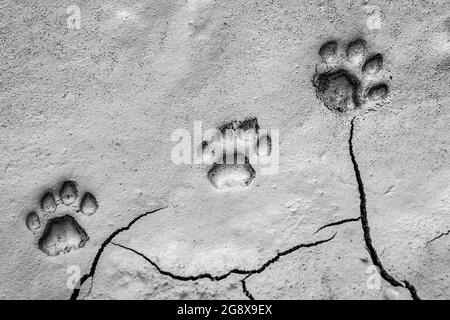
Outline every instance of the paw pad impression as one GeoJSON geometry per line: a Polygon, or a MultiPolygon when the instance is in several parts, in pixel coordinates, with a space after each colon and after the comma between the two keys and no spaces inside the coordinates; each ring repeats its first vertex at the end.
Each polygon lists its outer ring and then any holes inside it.
{"type": "Polygon", "coordinates": [[[27,216],[25,222],[28,229],[34,233],[40,233],[38,244],[38,248],[49,256],[56,256],[60,254],[64,254],[83,247],[89,239],[88,234],[79,224],[73,216],[76,213],[80,212],[86,215],[92,215],[98,210],[98,204],[96,198],[87,191],[80,200],[76,182],[72,181],[64,181],[57,196],[51,191],[45,193],[41,199],[39,214],[35,211],[30,212],[27,216]],[[41,218],[46,219],[45,224],[41,223],[41,218]]]}
{"type": "Polygon", "coordinates": [[[383,80],[383,75],[380,73],[383,68],[383,57],[379,53],[368,57],[365,40],[358,39],[348,44],[345,51],[339,49],[339,44],[335,41],[330,41],[321,46],[318,53],[322,60],[321,70],[314,75],[313,82],[317,96],[329,110],[339,114],[343,114],[353,110],[359,109],[361,106],[370,101],[376,101],[384,99],[388,93],[388,86],[383,80]]]}
{"type": "Polygon", "coordinates": [[[207,163],[213,163],[207,173],[207,177],[213,187],[220,190],[241,189],[247,187],[255,177],[256,173],[252,165],[256,161],[259,156],[268,156],[271,152],[271,138],[269,134],[260,134],[260,130],[257,118],[251,117],[242,121],[236,120],[227,123],[219,127],[217,135],[207,142],[203,142],[202,149],[203,159],[207,159],[207,163]]]}

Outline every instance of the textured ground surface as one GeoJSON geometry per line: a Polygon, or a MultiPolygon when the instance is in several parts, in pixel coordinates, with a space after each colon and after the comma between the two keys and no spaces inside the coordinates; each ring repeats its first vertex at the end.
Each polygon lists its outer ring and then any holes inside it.
{"type": "Polygon", "coordinates": [[[81,28],[68,28],[66,8],[74,4],[68,1],[1,1],[0,38],[0,197],[0,298],[37,299],[101,298],[174,299],[309,299],[448,299],[450,295],[450,158],[449,154],[450,122],[450,3],[444,0],[430,1],[250,1],[177,0],[171,1],[82,1],[75,4],[81,9],[81,28]],[[206,176],[210,165],[173,164],[171,134],[180,128],[193,132],[194,121],[202,121],[204,128],[220,128],[224,123],[256,116],[260,127],[279,129],[279,173],[263,176],[258,169],[249,186],[229,192],[215,189],[206,176]],[[379,53],[383,59],[382,71],[368,77],[361,66],[346,63],[346,45],[357,39],[365,40],[368,57],[379,53]],[[51,256],[38,248],[48,224],[65,215],[72,226],[66,233],[62,227],[55,228],[47,242],[51,256]],[[331,40],[338,44],[338,58],[324,61],[318,49],[331,40]],[[314,82],[318,75],[335,70],[347,70],[339,82],[314,82]],[[347,98],[355,78],[360,86],[360,106],[354,109],[347,98]],[[368,90],[381,82],[388,91],[386,98],[374,101],[368,90]],[[372,265],[378,266],[384,279],[376,286],[372,265]],[[62,191],[65,180],[76,183],[77,192],[62,191]],[[78,270],[83,284],[80,290],[71,287],[78,270]],[[343,103],[349,110],[342,112],[335,108],[343,103]]]}

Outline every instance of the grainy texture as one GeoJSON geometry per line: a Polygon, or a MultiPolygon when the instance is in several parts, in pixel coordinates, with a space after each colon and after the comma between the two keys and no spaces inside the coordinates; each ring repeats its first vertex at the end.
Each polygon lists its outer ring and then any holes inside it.
{"type": "Polygon", "coordinates": [[[450,299],[450,167],[449,147],[450,127],[450,2],[445,0],[427,1],[327,1],[263,0],[80,1],[80,28],[69,28],[74,3],[64,0],[2,0],[0,26],[0,196],[0,299],[138,298],[237,299],[261,298],[410,299],[416,296],[427,299],[450,299]],[[219,128],[225,123],[255,118],[260,128],[279,128],[279,144],[271,137],[271,150],[279,146],[279,173],[264,176],[256,166],[254,177],[248,185],[228,193],[217,189],[207,180],[208,164],[176,164],[171,161],[172,133],[180,128],[193,132],[194,121],[202,121],[203,128],[219,128]],[[79,248],[50,257],[39,249],[39,239],[51,219],[69,215],[90,238],[79,248]],[[352,85],[335,83],[319,94],[315,75],[342,70],[358,79],[358,107],[344,112],[333,112],[323,101],[340,101],[333,93],[351,94],[352,85]],[[379,260],[385,271],[380,288],[369,288],[371,274],[365,273],[379,260]],[[83,279],[80,291],[68,286],[68,279],[77,266],[83,279]],[[179,280],[203,274],[218,277],[234,270],[261,271],[234,273],[218,281],[206,277],[189,281],[179,280]],[[323,62],[319,49],[328,41],[336,44],[323,62]],[[361,209],[361,185],[355,177],[356,166],[365,192],[365,217],[361,209]],[[379,53],[383,60],[363,70],[364,62],[379,53]],[[79,206],[85,194],[90,199],[84,215],[79,206]],[[354,118],[351,142],[353,158],[349,151],[350,120],[354,118]],[[375,252],[365,250],[369,238],[375,252]],[[65,181],[77,182],[69,189],[65,181]]]}

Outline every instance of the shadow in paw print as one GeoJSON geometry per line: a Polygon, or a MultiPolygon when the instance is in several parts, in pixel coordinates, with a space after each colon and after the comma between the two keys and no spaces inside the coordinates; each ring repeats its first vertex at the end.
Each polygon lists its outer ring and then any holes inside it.
{"type": "Polygon", "coordinates": [[[376,101],[384,99],[388,93],[388,85],[382,79],[380,72],[383,67],[383,58],[381,54],[376,54],[367,58],[366,46],[366,42],[360,38],[348,44],[345,51],[339,49],[338,43],[334,41],[327,42],[320,48],[318,53],[322,60],[321,70],[314,75],[313,82],[318,99],[330,110],[338,114],[345,114],[354,110],[360,109],[363,105],[370,101],[376,101]]]}
{"type": "Polygon", "coordinates": [[[252,166],[260,157],[270,155],[272,146],[271,138],[269,134],[260,132],[260,128],[256,117],[251,117],[242,121],[236,120],[226,123],[218,128],[218,133],[211,141],[202,143],[202,152],[203,160],[208,159],[208,163],[213,165],[208,169],[207,177],[213,187],[222,190],[241,189],[250,185],[256,175],[254,168],[252,166]]]}
{"type": "Polygon", "coordinates": [[[34,233],[39,233],[42,228],[41,218],[46,220],[45,227],[38,240],[38,248],[43,252],[49,256],[56,256],[60,254],[65,254],[71,251],[84,247],[89,238],[88,234],[79,224],[73,216],[80,212],[89,216],[95,213],[98,208],[98,203],[95,197],[90,193],[86,191],[81,200],[79,199],[77,185],[75,181],[64,181],[56,197],[53,191],[46,192],[41,199],[39,207],[40,215],[35,211],[30,212],[26,218],[26,225],[28,229],[34,233]]]}

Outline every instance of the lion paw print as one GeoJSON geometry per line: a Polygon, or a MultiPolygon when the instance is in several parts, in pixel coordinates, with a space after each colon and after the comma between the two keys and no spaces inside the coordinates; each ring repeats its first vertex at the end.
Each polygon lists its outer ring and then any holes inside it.
{"type": "Polygon", "coordinates": [[[88,216],[94,214],[98,208],[98,204],[96,199],[91,193],[86,192],[81,199],[78,196],[78,191],[76,182],[72,181],[65,181],[56,195],[53,191],[46,192],[41,199],[38,211],[31,211],[26,218],[26,225],[28,229],[34,233],[39,234],[38,248],[49,256],[56,256],[60,254],[64,254],[83,247],[89,239],[88,235],[85,230],[81,227],[73,216],[76,213],[80,212],[88,216]]]}
{"type": "Polygon", "coordinates": [[[329,110],[339,114],[343,114],[360,108],[361,106],[370,101],[376,101],[384,99],[388,93],[388,86],[383,80],[383,76],[381,72],[383,65],[383,59],[382,55],[378,53],[374,55],[368,56],[366,48],[366,42],[360,38],[348,44],[345,51],[340,49],[337,41],[330,41],[321,46],[318,53],[321,58],[323,63],[319,66],[321,70],[314,75],[313,82],[316,89],[317,96],[329,110]]]}
{"type": "Polygon", "coordinates": [[[257,163],[260,156],[268,156],[271,152],[271,138],[269,134],[259,133],[259,127],[257,118],[252,117],[242,121],[236,120],[226,123],[217,130],[217,134],[209,141],[204,141],[202,147],[202,153],[204,161],[213,165],[208,169],[207,177],[213,187],[220,190],[239,190],[250,185],[256,174],[252,164],[257,163]]]}

